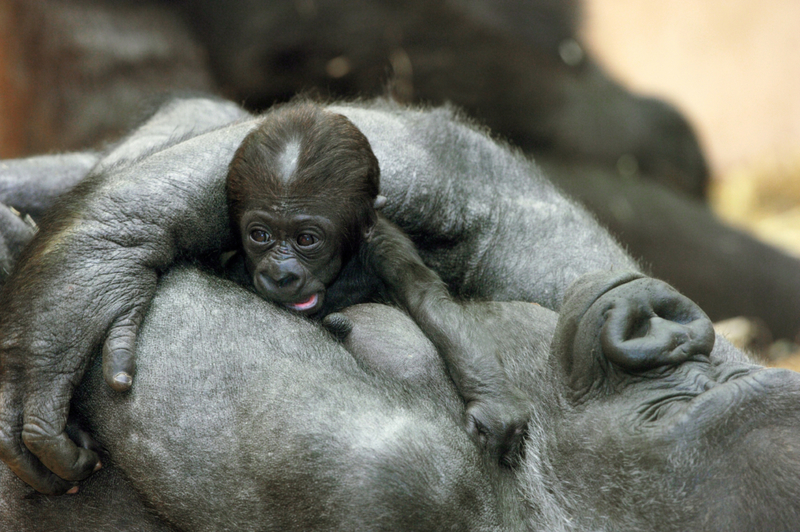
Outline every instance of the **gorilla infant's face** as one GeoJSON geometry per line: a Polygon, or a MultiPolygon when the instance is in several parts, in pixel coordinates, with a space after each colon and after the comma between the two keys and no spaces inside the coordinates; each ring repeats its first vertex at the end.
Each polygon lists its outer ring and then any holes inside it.
{"type": "Polygon", "coordinates": [[[365,136],[344,116],[330,112],[314,104],[300,102],[279,107],[267,114],[256,128],[246,136],[230,163],[226,184],[230,217],[238,231],[246,258],[246,266],[257,292],[266,299],[281,304],[294,311],[310,315],[322,310],[327,287],[332,284],[375,223],[379,184],[379,165],[365,136]]]}
{"type": "Polygon", "coordinates": [[[342,231],[334,220],[323,214],[305,214],[302,210],[270,208],[264,205],[246,210],[239,223],[247,270],[258,293],[264,298],[281,304],[294,311],[309,315],[316,313],[323,306],[326,289],[337,277],[343,265],[342,231]]]}

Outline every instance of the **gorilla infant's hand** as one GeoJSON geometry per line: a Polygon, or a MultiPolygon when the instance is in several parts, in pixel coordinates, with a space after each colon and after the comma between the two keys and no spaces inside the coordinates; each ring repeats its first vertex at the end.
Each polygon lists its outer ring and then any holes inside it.
{"type": "Polygon", "coordinates": [[[523,442],[529,420],[532,414],[532,402],[521,390],[509,384],[500,390],[493,390],[472,400],[467,404],[466,415],[466,427],[468,432],[495,460],[508,467],[513,467],[518,464],[523,450],[523,442]]]}

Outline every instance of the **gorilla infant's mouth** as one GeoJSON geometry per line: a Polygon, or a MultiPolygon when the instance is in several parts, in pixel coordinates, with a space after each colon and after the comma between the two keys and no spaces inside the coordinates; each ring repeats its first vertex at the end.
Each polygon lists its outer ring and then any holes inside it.
{"type": "Polygon", "coordinates": [[[311,313],[317,310],[320,305],[321,307],[321,293],[318,292],[313,294],[308,298],[302,301],[296,302],[291,302],[283,303],[286,307],[294,311],[302,313],[311,313]]]}

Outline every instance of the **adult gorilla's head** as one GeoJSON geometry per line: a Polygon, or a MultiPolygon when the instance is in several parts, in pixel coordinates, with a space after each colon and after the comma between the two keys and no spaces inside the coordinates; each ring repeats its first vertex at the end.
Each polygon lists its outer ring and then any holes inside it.
{"type": "Polygon", "coordinates": [[[584,277],[573,285],[561,312],[549,364],[563,405],[550,443],[559,478],[582,491],[580,499],[599,509],[596,519],[639,524],[653,530],[791,530],[800,522],[800,444],[800,375],[787,370],[769,369],[754,365],[726,341],[715,341],[710,322],[698,307],[664,283],[635,274],[603,273],[584,277]]]}

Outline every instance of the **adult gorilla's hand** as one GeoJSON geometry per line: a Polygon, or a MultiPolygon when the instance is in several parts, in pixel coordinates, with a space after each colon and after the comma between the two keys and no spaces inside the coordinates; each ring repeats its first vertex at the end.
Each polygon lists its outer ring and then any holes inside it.
{"type": "Polygon", "coordinates": [[[158,271],[172,264],[180,255],[195,256],[223,247],[231,237],[225,208],[224,178],[232,153],[252,125],[247,121],[220,128],[248,115],[234,104],[204,99],[174,100],[108,153],[86,179],[60,201],[43,222],[39,233],[24,252],[0,293],[0,456],[18,476],[42,493],[64,493],[99,466],[97,453],[77,447],[64,432],[71,396],[94,352],[103,344],[103,371],[108,384],[118,391],[129,389],[134,373],[134,348],[138,327],[154,293],[158,271]]]}

